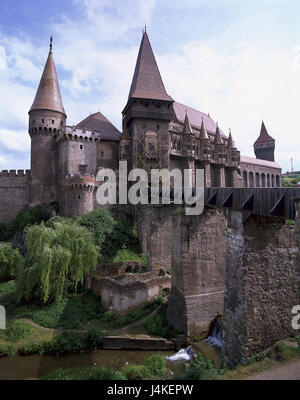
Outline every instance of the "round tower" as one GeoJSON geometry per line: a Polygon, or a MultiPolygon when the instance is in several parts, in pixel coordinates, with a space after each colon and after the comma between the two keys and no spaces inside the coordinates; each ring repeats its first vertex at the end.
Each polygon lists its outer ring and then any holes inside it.
{"type": "Polygon", "coordinates": [[[66,118],[66,114],[63,105],[53,57],[52,46],[52,38],[51,36],[49,53],[34,101],[29,112],[29,127],[28,131],[31,138],[31,173],[32,177],[31,188],[31,205],[42,204],[46,205],[54,201],[58,201],[57,194],[58,190],[57,185],[57,159],[56,136],[65,130],[66,118]]]}
{"type": "Polygon", "coordinates": [[[90,212],[94,209],[95,193],[97,189],[97,184],[96,179],[93,175],[85,174],[83,175],[77,174],[66,176],[65,183],[65,200],[62,212],[62,214],[68,217],[83,215],[90,212]]]}

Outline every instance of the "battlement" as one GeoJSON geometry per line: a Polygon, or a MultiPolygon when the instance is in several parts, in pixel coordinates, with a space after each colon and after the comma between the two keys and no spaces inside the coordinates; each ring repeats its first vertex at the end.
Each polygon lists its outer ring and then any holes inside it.
{"type": "Polygon", "coordinates": [[[3,177],[20,177],[31,176],[31,170],[11,170],[4,170],[0,171],[0,178],[3,177]]]}
{"type": "Polygon", "coordinates": [[[71,175],[67,175],[65,179],[65,184],[67,189],[71,190],[76,189],[76,190],[81,189],[87,189],[93,191],[95,187],[97,184],[96,178],[94,175],[86,174],[83,175],[79,174],[75,174],[71,175]]]}
{"type": "Polygon", "coordinates": [[[101,136],[99,132],[86,131],[73,127],[66,127],[65,133],[57,137],[57,142],[58,144],[62,142],[68,141],[87,142],[96,142],[101,140],[101,136]]]}

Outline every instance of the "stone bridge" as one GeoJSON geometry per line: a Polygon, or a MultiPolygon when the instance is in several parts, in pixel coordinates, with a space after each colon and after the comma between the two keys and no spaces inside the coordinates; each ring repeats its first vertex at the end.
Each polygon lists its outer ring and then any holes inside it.
{"type": "Polygon", "coordinates": [[[247,358],[263,350],[277,341],[297,333],[292,327],[292,308],[300,302],[300,189],[286,188],[206,188],[205,193],[205,208],[203,214],[196,216],[186,216],[183,206],[170,205],[148,206],[142,208],[138,218],[139,231],[144,250],[148,255],[148,269],[156,265],[172,269],[172,285],[168,309],[168,319],[170,324],[187,334],[191,338],[201,338],[207,335],[212,321],[218,316],[223,315],[223,353],[232,364],[245,362],[247,358]],[[295,226],[290,220],[295,220],[295,226]]]}

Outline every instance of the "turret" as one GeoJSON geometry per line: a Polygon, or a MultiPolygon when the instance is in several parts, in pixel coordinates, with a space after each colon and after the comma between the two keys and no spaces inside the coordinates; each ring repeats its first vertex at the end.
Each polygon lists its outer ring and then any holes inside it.
{"type": "Polygon", "coordinates": [[[50,48],[48,56],[35,98],[29,112],[29,133],[31,137],[31,169],[32,177],[31,204],[47,204],[53,201],[57,201],[57,173],[56,162],[57,156],[56,152],[55,137],[63,132],[65,128],[66,118],[66,114],[63,105],[53,57],[52,46],[52,36],[50,39],[50,48]]]}
{"type": "Polygon", "coordinates": [[[183,154],[188,157],[190,156],[194,156],[195,152],[195,134],[194,134],[186,111],[185,118],[183,128],[183,154]]]}
{"type": "Polygon", "coordinates": [[[169,121],[171,120],[173,111],[172,107],[173,99],[167,94],[154,56],[148,36],[145,29],[142,38],[132,82],[130,89],[127,103],[123,111],[124,125],[129,137],[132,141],[132,167],[146,168],[149,172],[151,168],[169,168],[169,121]],[[153,157],[150,155],[153,151],[153,157]]]}
{"type": "Polygon", "coordinates": [[[257,159],[260,159],[270,161],[275,161],[274,153],[275,149],[275,139],[272,138],[268,133],[265,126],[264,122],[262,121],[261,129],[260,134],[257,140],[255,141],[254,146],[254,151],[257,159]]]}

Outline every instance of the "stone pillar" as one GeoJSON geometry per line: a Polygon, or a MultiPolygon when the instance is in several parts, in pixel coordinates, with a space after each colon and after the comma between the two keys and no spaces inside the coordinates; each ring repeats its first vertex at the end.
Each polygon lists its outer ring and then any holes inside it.
{"type": "Polygon", "coordinates": [[[291,324],[292,318],[291,310],[298,302],[295,261],[296,252],[294,228],[286,225],[284,220],[272,218],[250,216],[247,221],[243,223],[243,216],[241,212],[229,211],[228,220],[228,240],[223,328],[223,355],[234,365],[245,362],[248,358],[272,345],[278,340],[286,338],[295,334],[291,324]]]}
{"type": "Polygon", "coordinates": [[[175,209],[173,207],[168,205],[164,206],[156,205],[158,206],[148,205],[143,205],[138,211],[138,229],[139,239],[142,246],[143,252],[147,254],[148,260],[147,270],[149,271],[154,267],[161,267],[167,270],[171,268],[171,246],[172,224],[172,213],[175,209]]]}
{"type": "Polygon", "coordinates": [[[225,272],[226,238],[226,228],[224,215],[216,210],[207,208],[202,215],[190,217],[186,216],[182,207],[178,207],[177,215],[173,215],[172,242],[172,277],[171,292],[168,304],[167,318],[170,325],[186,334],[191,338],[200,338],[207,334],[211,323],[216,316],[223,314],[225,272]]]}
{"type": "Polygon", "coordinates": [[[225,167],[222,165],[221,165],[219,170],[220,174],[220,187],[226,187],[225,172],[225,167]]]}

